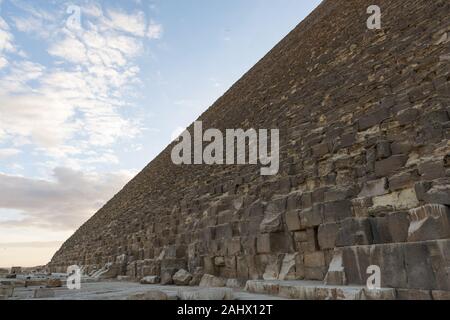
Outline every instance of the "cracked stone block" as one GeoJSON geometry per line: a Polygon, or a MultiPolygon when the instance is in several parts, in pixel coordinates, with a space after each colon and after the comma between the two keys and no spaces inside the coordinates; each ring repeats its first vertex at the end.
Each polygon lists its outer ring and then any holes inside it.
{"type": "Polygon", "coordinates": [[[411,223],[408,232],[408,242],[414,242],[450,238],[450,210],[447,206],[435,204],[429,204],[415,209],[411,209],[409,212],[411,223]]]}
{"type": "Polygon", "coordinates": [[[282,261],[281,268],[280,270],[278,279],[281,280],[293,280],[297,279],[296,271],[296,267],[297,255],[299,254],[286,254],[283,259],[282,261]]]}

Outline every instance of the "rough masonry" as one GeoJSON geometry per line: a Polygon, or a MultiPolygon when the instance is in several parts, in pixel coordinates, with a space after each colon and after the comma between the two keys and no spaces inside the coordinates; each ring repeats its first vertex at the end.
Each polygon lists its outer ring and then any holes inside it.
{"type": "Polygon", "coordinates": [[[376,0],[382,11],[382,30],[367,30],[367,6],[374,4],[372,0],[326,0],[200,117],[204,128],[280,129],[280,171],[277,176],[262,177],[258,166],[173,165],[170,158],[173,143],[153,161],[66,242],[49,263],[49,269],[64,272],[69,265],[82,265],[87,273],[106,269],[109,277],[125,275],[138,279],[148,276],[160,276],[162,283],[171,283],[177,271],[177,278],[186,279],[185,269],[192,275],[192,284],[198,284],[203,273],[230,279],[324,280],[327,284],[366,284],[368,265],[380,265],[383,287],[436,295],[448,294],[450,286],[450,2],[446,0],[376,0]]]}

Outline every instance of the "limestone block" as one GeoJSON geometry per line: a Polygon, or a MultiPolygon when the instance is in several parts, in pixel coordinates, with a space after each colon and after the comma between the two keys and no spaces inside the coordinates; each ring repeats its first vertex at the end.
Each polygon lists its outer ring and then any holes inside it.
{"type": "Polygon", "coordinates": [[[450,291],[445,291],[435,290],[433,291],[432,292],[432,296],[433,300],[450,300],[450,291]]]}
{"type": "Polygon", "coordinates": [[[445,175],[444,163],[443,159],[430,159],[432,160],[425,161],[419,164],[418,167],[419,173],[422,177],[423,180],[432,180],[441,178],[446,176],[445,175]]]}
{"type": "Polygon", "coordinates": [[[266,212],[263,220],[260,225],[260,232],[262,233],[266,233],[277,232],[282,231],[283,227],[282,220],[282,213],[281,211],[277,212],[270,210],[266,210],[266,212]]]}
{"type": "Polygon", "coordinates": [[[408,231],[410,223],[408,211],[401,211],[388,214],[386,216],[370,218],[371,227],[372,231],[373,243],[376,244],[391,243],[395,243],[406,242],[408,237],[408,231]]]}
{"type": "Polygon", "coordinates": [[[382,300],[396,300],[397,298],[397,293],[395,289],[391,288],[387,288],[375,289],[371,290],[367,288],[364,288],[364,290],[363,295],[365,300],[375,300],[379,301],[382,300]]]}
{"type": "Polygon", "coordinates": [[[211,275],[207,274],[204,274],[200,282],[199,286],[202,287],[225,287],[226,283],[225,279],[211,275]]]}
{"type": "Polygon", "coordinates": [[[251,293],[260,294],[278,295],[280,289],[280,285],[278,283],[274,282],[270,282],[258,280],[250,280],[246,282],[245,291],[247,291],[251,293]]]}
{"type": "Polygon", "coordinates": [[[371,224],[369,218],[349,218],[341,222],[339,231],[336,238],[336,247],[345,247],[359,245],[368,245],[373,243],[372,229],[371,224]]]}
{"type": "Polygon", "coordinates": [[[450,210],[447,206],[435,204],[429,204],[415,209],[411,209],[409,212],[411,223],[408,232],[408,241],[411,242],[423,241],[450,238],[450,210]]]}
{"type": "Polygon", "coordinates": [[[353,197],[357,194],[357,187],[353,186],[349,186],[347,187],[336,187],[325,191],[324,196],[324,201],[326,202],[330,202],[344,200],[349,199],[353,197]]]}
{"type": "Polygon", "coordinates": [[[335,250],[333,256],[333,258],[329,266],[324,282],[327,285],[347,285],[347,280],[343,263],[343,259],[342,252],[341,250],[335,250]]]}
{"type": "Polygon", "coordinates": [[[389,193],[387,178],[382,178],[380,179],[366,182],[364,185],[362,190],[358,196],[359,198],[372,197],[380,196],[389,193]]]}
{"type": "Polygon", "coordinates": [[[281,280],[293,280],[297,279],[296,268],[296,263],[298,254],[285,254],[284,257],[282,261],[281,268],[280,270],[278,279],[281,280]]]}
{"type": "Polygon", "coordinates": [[[417,198],[415,190],[412,188],[406,189],[399,192],[395,192],[385,195],[373,198],[373,209],[379,208],[383,208],[390,207],[396,210],[410,209],[418,206],[419,202],[417,198]]]}
{"type": "Polygon", "coordinates": [[[412,171],[402,172],[393,176],[389,178],[389,189],[392,191],[396,191],[407,188],[410,188],[414,186],[414,182],[418,180],[419,178],[417,170],[412,171]]]}
{"type": "Polygon", "coordinates": [[[302,229],[307,228],[309,228],[320,225],[323,221],[323,208],[322,204],[315,204],[313,208],[310,208],[304,209],[299,212],[300,222],[302,229]]]}
{"type": "Polygon", "coordinates": [[[257,237],[257,253],[285,253],[290,251],[292,247],[292,240],[287,234],[283,233],[269,233],[263,234],[257,237]]]}
{"type": "Polygon", "coordinates": [[[352,206],[351,201],[347,200],[342,200],[340,201],[336,201],[324,203],[323,209],[324,223],[329,223],[338,222],[352,216],[352,206]]]}
{"type": "Polygon", "coordinates": [[[375,172],[376,176],[381,177],[385,177],[390,175],[403,167],[406,163],[408,159],[408,157],[404,155],[394,155],[386,159],[378,161],[375,164],[375,172]]]}
{"type": "Polygon", "coordinates": [[[285,217],[287,227],[289,231],[293,232],[294,231],[298,231],[302,229],[301,226],[300,217],[299,215],[300,211],[296,210],[292,210],[294,211],[287,211],[286,214],[286,219],[285,217]]]}
{"type": "Polygon", "coordinates": [[[37,299],[41,299],[54,298],[55,296],[55,292],[53,289],[47,288],[38,288],[33,291],[33,298],[37,299]]]}
{"type": "Polygon", "coordinates": [[[189,284],[193,277],[192,274],[187,271],[183,269],[180,269],[174,274],[172,278],[175,285],[184,286],[190,285],[189,284]]]}
{"type": "Polygon", "coordinates": [[[450,206],[450,184],[442,183],[443,184],[437,183],[433,183],[433,185],[423,196],[423,200],[428,203],[434,203],[446,205],[450,206]]]}
{"type": "Polygon", "coordinates": [[[430,290],[407,289],[398,289],[396,290],[397,294],[397,300],[432,300],[432,298],[430,290]]]}
{"type": "Polygon", "coordinates": [[[0,296],[5,296],[3,297],[9,298],[13,296],[14,292],[14,286],[0,286],[0,296]]]}
{"type": "Polygon", "coordinates": [[[373,206],[372,198],[356,198],[351,200],[352,206],[352,210],[355,217],[367,217],[369,214],[369,207],[373,206]]]}
{"type": "Polygon", "coordinates": [[[265,267],[265,270],[263,274],[263,279],[266,280],[277,280],[279,277],[282,264],[283,260],[283,255],[278,255],[276,256],[270,256],[268,261],[265,267]]]}
{"type": "Polygon", "coordinates": [[[318,233],[318,243],[321,250],[332,249],[336,248],[336,239],[339,231],[340,225],[337,223],[331,223],[327,224],[323,224],[319,226],[318,233]]]}
{"type": "Polygon", "coordinates": [[[325,257],[323,252],[321,251],[316,251],[318,252],[310,253],[305,253],[304,256],[304,263],[305,267],[310,268],[320,267],[324,267],[325,265],[325,257]]]}
{"type": "Polygon", "coordinates": [[[63,284],[61,280],[59,279],[49,279],[47,282],[46,287],[49,288],[57,288],[62,287],[63,284]]]}

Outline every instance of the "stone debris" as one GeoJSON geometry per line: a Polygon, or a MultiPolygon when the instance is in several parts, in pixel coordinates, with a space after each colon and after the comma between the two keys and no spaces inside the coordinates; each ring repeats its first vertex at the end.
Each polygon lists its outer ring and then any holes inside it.
{"type": "Polygon", "coordinates": [[[183,269],[178,270],[173,277],[173,281],[175,285],[184,286],[185,286],[189,285],[193,277],[189,272],[183,269]]]}
{"type": "Polygon", "coordinates": [[[161,280],[159,276],[147,276],[143,278],[140,281],[141,284],[157,284],[161,282],[161,280]]]}

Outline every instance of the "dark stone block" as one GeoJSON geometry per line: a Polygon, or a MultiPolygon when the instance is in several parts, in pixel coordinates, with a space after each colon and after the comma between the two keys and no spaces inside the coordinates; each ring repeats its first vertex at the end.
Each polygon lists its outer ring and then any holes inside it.
{"type": "Polygon", "coordinates": [[[373,240],[371,224],[369,218],[349,218],[344,220],[340,224],[340,229],[337,236],[336,241],[336,247],[345,247],[359,245],[369,245],[373,243],[373,240]]]}
{"type": "MultiPolygon", "coordinates": [[[[425,289],[430,290],[436,288],[436,279],[433,270],[428,249],[426,243],[413,243],[404,246],[405,264],[407,275],[408,283],[406,288],[417,289],[425,289]]],[[[402,288],[403,286],[397,285],[396,287],[402,288]]]]}
{"type": "Polygon", "coordinates": [[[359,129],[361,131],[368,129],[376,125],[378,125],[382,123],[382,122],[390,117],[390,113],[388,108],[380,108],[380,109],[368,115],[361,117],[358,123],[359,129]]]}
{"type": "Polygon", "coordinates": [[[406,163],[408,159],[408,157],[404,155],[395,155],[391,157],[384,160],[378,161],[375,164],[375,174],[379,177],[383,177],[388,176],[392,173],[402,168],[406,163]]]}
{"type": "Polygon", "coordinates": [[[323,204],[323,217],[324,217],[323,221],[326,223],[338,222],[352,216],[352,205],[350,200],[343,200],[339,201],[328,202],[323,204]]]}

